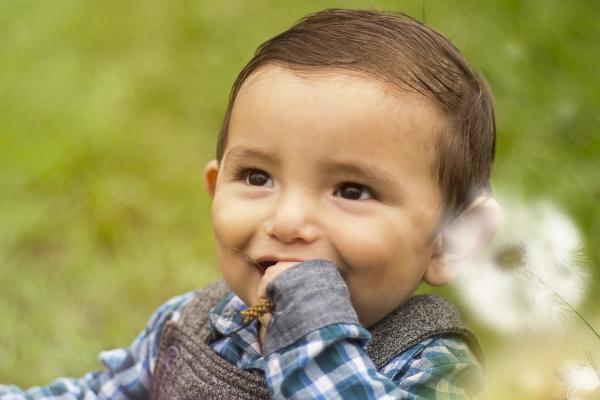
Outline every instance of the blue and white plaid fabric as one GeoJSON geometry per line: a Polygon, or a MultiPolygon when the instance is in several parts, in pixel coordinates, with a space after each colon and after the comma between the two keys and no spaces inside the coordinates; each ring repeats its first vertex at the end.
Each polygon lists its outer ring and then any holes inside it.
{"type": "MultiPolygon", "coordinates": [[[[465,343],[453,337],[437,337],[424,340],[398,356],[378,371],[363,350],[370,336],[369,332],[360,325],[338,324],[315,330],[294,344],[271,354],[266,358],[261,356],[257,339],[257,322],[244,326],[239,312],[246,307],[238,297],[231,294],[212,309],[209,316],[214,329],[211,347],[225,359],[238,367],[260,373],[264,371],[273,398],[349,399],[472,399],[482,386],[482,369],[465,343]]],[[[161,330],[167,321],[178,319],[181,309],[196,293],[192,292],[170,299],[154,313],[147,326],[130,347],[100,353],[100,360],[106,367],[106,371],[90,373],[79,379],[61,378],[46,387],[36,387],[24,392],[15,386],[0,386],[0,400],[47,399],[61,400],[78,399],[149,399],[150,378],[156,361],[161,330]]]]}

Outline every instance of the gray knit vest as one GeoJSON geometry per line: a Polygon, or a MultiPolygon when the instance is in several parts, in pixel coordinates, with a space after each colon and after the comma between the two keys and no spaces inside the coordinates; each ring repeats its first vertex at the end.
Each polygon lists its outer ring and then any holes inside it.
{"type": "MultiPolygon", "coordinates": [[[[178,320],[168,322],[161,335],[158,356],[152,377],[151,388],[153,400],[246,399],[269,399],[269,391],[262,371],[251,372],[238,368],[222,358],[210,348],[211,327],[208,316],[209,311],[213,307],[231,291],[222,280],[199,291],[196,297],[185,306],[178,320]]],[[[419,295],[411,298],[369,329],[372,337],[365,350],[378,370],[394,357],[425,338],[437,335],[458,335],[469,344],[472,351],[483,363],[483,357],[477,340],[470,330],[462,322],[457,311],[453,305],[439,297],[430,295],[419,295]]]]}

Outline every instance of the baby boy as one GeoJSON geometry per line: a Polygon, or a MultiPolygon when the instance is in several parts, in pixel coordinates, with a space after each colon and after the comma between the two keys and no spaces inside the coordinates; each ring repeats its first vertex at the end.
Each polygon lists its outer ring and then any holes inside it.
{"type": "Polygon", "coordinates": [[[13,386],[0,387],[0,399],[258,399],[262,398],[427,399],[473,398],[481,391],[482,357],[476,338],[460,320],[454,306],[438,297],[411,295],[422,281],[434,286],[448,284],[461,263],[477,254],[494,235],[499,208],[490,195],[489,183],[494,152],[495,132],[493,102],[484,82],[470,68],[459,51],[440,33],[402,14],[362,10],[326,10],[308,16],[284,32],[263,44],[235,81],[217,147],[217,157],[205,167],[205,183],[212,200],[212,218],[217,254],[225,281],[173,299],[159,309],[131,347],[100,354],[107,371],[88,374],[80,379],[60,379],[47,387],[24,392],[13,386]]]}

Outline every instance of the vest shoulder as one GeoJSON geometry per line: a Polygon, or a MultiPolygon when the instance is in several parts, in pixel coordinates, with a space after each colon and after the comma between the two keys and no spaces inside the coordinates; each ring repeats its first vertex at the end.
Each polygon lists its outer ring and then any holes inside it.
{"type": "Polygon", "coordinates": [[[196,291],[194,296],[184,307],[181,312],[179,323],[183,329],[196,331],[205,324],[209,311],[212,308],[227,295],[232,291],[227,284],[222,280],[218,280],[196,291]]]}
{"type": "Polygon", "coordinates": [[[410,298],[387,315],[370,329],[372,336],[367,348],[372,359],[376,360],[376,365],[382,366],[396,355],[401,353],[425,339],[437,336],[456,336],[467,342],[479,359],[483,363],[483,354],[475,336],[462,320],[458,309],[449,301],[437,295],[417,295],[410,298]]]}

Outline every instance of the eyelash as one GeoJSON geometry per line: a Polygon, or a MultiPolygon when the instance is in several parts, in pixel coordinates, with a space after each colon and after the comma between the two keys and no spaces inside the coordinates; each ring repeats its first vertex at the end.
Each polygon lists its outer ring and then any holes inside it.
{"type": "MultiPolygon", "coordinates": [[[[240,180],[246,181],[250,173],[255,172],[260,172],[267,176],[271,177],[267,172],[259,168],[255,167],[240,166],[235,168],[234,172],[234,176],[235,180],[240,180]]],[[[363,189],[370,194],[372,199],[379,199],[378,194],[374,190],[367,186],[356,182],[345,181],[347,182],[341,182],[336,188],[336,192],[344,185],[354,185],[363,189]]],[[[351,199],[354,200],[359,200],[357,199],[351,199]]]]}

